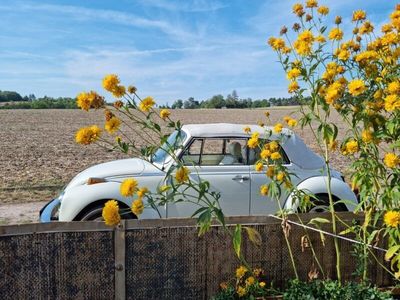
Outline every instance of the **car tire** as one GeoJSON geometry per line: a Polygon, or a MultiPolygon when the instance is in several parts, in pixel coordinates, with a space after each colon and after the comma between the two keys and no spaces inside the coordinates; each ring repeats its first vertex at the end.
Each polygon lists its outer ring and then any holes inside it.
{"type": "MultiPolygon", "coordinates": [[[[104,204],[100,205],[99,205],[89,208],[83,212],[79,219],[79,221],[96,221],[103,222],[104,220],[102,216],[102,212],[104,205],[104,204]]],[[[133,213],[129,213],[122,216],[120,217],[123,219],[137,219],[137,218],[133,213]]]]}
{"type": "MultiPolygon", "coordinates": [[[[313,206],[306,211],[309,213],[318,213],[325,212],[329,211],[329,196],[325,194],[320,194],[322,195],[316,195],[317,199],[313,199],[312,204],[313,206]]],[[[348,209],[344,203],[334,203],[334,207],[336,212],[341,212],[348,211],[348,209]]]]}

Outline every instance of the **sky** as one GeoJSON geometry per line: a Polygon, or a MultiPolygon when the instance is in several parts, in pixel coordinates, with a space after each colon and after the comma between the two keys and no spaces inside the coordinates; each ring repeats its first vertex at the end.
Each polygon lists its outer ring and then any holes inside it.
{"type": "MultiPolygon", "coordinates": [[[[38,97],[46,96],[59,97],[75,97],[79,92],[93,90],[102,92],[101,81],[106,74],[114,73],[119,75],[123,84],[136,86],[140,96],[154,96],[158,104],[171,103],[175,100],[193,97],[197,100],[207,99],[217,94],[227,95],[235,89],[240,97],[258,99],[287,96],[285,75],[278,62],[276,54],[265,44],[269,36],[277,35],[282,25],[290,27],[296,20],[290,9],[296,1],[248,0],[91,0],[50,1],[0,0],[0,86],[0,90],[16,91],[23,95],[34,94],[38,97]]],[[[387,0],[326,0],[319,3],[330,7],[330,16],[342,15],[344,28],[351,28],[351,12],[357,9],[366,9],[369,19],[378,27],[387,20],[397,1],[387,0]]],[[[112,98],[104,92],[107,99],[112,98]]]]}

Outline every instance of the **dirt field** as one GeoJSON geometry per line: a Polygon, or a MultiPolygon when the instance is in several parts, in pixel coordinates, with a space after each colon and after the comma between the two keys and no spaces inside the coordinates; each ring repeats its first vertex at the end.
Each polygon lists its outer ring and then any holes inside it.
{"type": "MultiPolygon", "coordinates": [[[[63,110],[0,110],[0,224],[19,221],[28,222],[36,218],[32,213],[32,209],[38,213],[39,202],[48,201],[76,174],[89,166],[99,163],[125,157],[122,153],[108,152],[94,145],[86,146],[77,145],[74,140],[75,131],[80,127],[94,124],[103,125],[103,111],[92,111],[88,113],[80,110],[63,110]],[[9,204],[25,204],[19,207],[15,207],[9,204]],[[19,213],[10,212],[14,209],[18,209],[19,213]]],[[[184,124],[195,123],[228,122],[233,123],[253,124],[260,120],[265,121],[264,110],[250,110],[223,109],[219,110],[172,110],[172,118],[181,120],[184,124]]],[[[282,117],[297,109],[294,107],[270,109],[272,122],[282,121],[282,117]]],[[[309,129],[305,130],[294,129],[314,151],[318,151],[316,143],[309,129]]],[[[344,173],[347,161],[341,156],[332,158],[332,165],[344,173]]],[[[345,125],[337,124],[342,131],[345,129],[345,125]]],[[[337,120],[337,116],[332,117],[337,120]]]]}

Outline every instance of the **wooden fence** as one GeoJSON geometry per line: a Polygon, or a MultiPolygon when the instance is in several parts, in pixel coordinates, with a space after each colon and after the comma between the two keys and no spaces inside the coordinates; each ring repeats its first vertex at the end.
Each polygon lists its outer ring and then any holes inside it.
{"type": "MultiPolygon", "coordinates": [[[[177,299],[209,299],[219,289],[219,283],[230,279],[239,263],[235,256],[230,239],[221,227],[215,226],[202,237],[198,237],[195,221],[191,219],[171,219],[169,220],[124,220],[118,228],[112,229],[99,222],[83,222],[13,225],[9,226],[0,226],[0,291],[1,299],[177,299]]],[[[256,229],[262,236],[262,244],[259,248],[244,237],[242,250],[248,262],[254,267],[260,267],[264,269],[269,282],[273,282],[275,287],[284,287],[288,279],[293,278],[293,272],[283,235],[280,221],[270,217],[232,217],[227,220],[228,224],[246,224],[256,229]]],[[[303,228],[292,225],[289,236],[293,249],[299,275],[307,281],[308,272],[316,267],[310,249],[300,241],[306,232],[303,228]]],[[[325,276],[334,278],[336,262],[333,241],[329,236],[325,236],[325,246],[321,242],[320,233],[308,231],[309,237],[324,268],[325,276]]],[[[342,253],[342,272],[346,280],[358,280],[353,274],[358,262],[350,242],[341,240],[340,245],[342,253]]],[[[391,283],[390,278],[375,261],[371,261],[369,273],[372,282],[380,286],[386,286],[391,283]]],[[[355,217],[350,213],[342,213],[341,218],[349,221],[355,217]]],[[[303,222],[307,223],[315,214],[302,216],[303,222]]],[[[375,254],[383,262],[383,253],[375,250],[375,254]]],[[[324,226],[329,229],[329,223],[324,226]]]]}

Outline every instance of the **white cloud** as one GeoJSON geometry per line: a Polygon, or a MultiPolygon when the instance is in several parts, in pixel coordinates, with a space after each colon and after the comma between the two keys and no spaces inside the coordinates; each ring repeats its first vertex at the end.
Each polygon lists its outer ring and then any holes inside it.
{"type": "Polygon", "coordinates": [[[195,38],[191,34],[176,24],[171,24],[168,22],[161,20],[148,19],[134,14],[119,11],[87,8],[80,6],[60,5],[23,3],[19,5],[19,9],[33,11],[42,11],[60,14],[66,14],[74,19],[91,21],[96,20],[101,20],[108,22],[141,28],[150,28],[157,29],[172,37],[182,40],[191,38],[195,38]]]}
{"type": "Polygon", "coordinates": [[[142,5],[156,7],[165,10],[179,12],[177,11],[188,12],[205,12],[216,11],[224,8],[228,6],[217,1],[203,0],[192,0],[182,1],[178,3],[166,0],[141,0],[142,5]]]}

